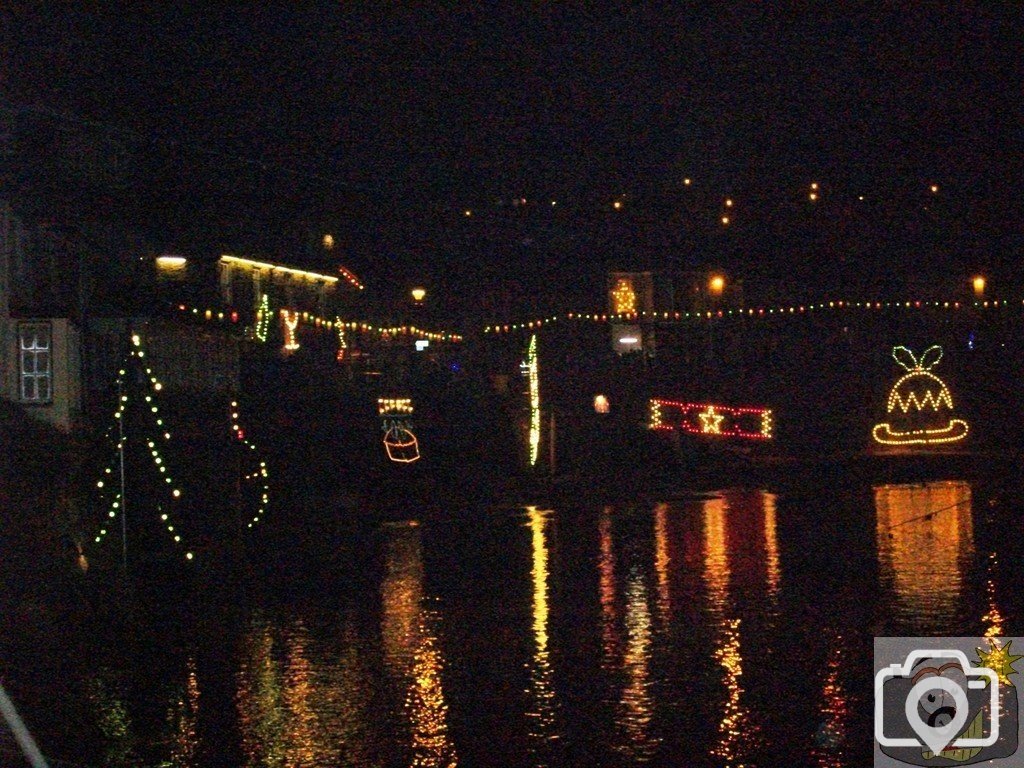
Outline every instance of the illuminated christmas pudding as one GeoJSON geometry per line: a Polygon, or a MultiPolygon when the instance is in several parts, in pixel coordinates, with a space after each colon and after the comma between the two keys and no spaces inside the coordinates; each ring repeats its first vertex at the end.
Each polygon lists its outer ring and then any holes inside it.
{"type": "Polygon", "coordinates": [[[887,422],[875,425],[872,433],[876,442],[885,445],[930,445],[950,443],[963,440],[968,432],[968,424],[962,419],[954,418],[952,397],[945,383],[931,371],[941,359],[943,354],[941,346],[932,346],[925,350],[918,360],[907,347],[896,346],[892,353],[895,360],[907,371],[892,387],[887,402],[887,422]]]}

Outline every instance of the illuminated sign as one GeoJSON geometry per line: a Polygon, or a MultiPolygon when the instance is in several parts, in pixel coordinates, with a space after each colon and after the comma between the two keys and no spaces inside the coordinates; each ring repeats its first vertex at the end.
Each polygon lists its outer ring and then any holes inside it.
{"type": "Polygon", "coordinates": [[[705,403],[701,404],[660,399],[651,399],[650,404],[650,416],[649,425],[650,429],[669,430],[678,429],[691,434],[713,437],[728,437],[746,439],[769,439],[773,438],[774,420],[771,409],[756,407],[734,407],[705,403]]]}

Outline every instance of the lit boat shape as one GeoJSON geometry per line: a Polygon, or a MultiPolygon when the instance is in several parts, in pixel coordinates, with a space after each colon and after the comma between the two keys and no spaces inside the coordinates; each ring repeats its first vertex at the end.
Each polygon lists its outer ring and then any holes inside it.
{"type": "Polygon", "coordinates": [[[412,463],[420,458],[417,438],[411,431],[401,426],[394,425],[385,434],[383,442],[390,460],[399,463],[412,463]]]}
{"type": "Polygon", "coordinates": [[[968,426],[966,422],[960,419],[952,419],[945,427],[933,429],[924,429],[901,431],[893,430],[890,424],[884,423],[876,425],[873,430],[873,437],[878,443],[888,445],[929,444],[956,442],[965,438],[968,432],[968,426]]]}

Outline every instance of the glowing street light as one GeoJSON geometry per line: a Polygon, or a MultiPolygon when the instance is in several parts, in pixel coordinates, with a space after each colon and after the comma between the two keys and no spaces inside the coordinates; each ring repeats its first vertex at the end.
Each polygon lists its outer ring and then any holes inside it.
{"type": "Polygon", "coordinates": [[[426,295],[426,290],[421,287],[416,287],[411,290],[411,295],[413,299],[416,303],[422,303],[426,295]]]}
{"type": "Polygon", "coordinates": [[[976,296],[980,298],[984,296],[986,281],[984,277],[979,275],[974,277],[972,281],[973,289],[976,296]]]}
{"type": "Polygon", "coordinates": [[[710,293],[715,296],[721,296],[724,290],[725,284],[725,279],[720,275],[713,275],[710,279],[708,285],[710,293]]]}

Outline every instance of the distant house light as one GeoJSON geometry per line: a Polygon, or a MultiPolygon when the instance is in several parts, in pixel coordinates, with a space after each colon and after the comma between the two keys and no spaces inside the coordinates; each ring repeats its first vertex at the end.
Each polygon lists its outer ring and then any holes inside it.
{"type": "Polygon", "coordinates": [[[594,409],[597,414],[605,414],[609,413],[610,405],[608,398],[604,394],[599,394],[594,396],[594,409]]]}
{"type": "Polygon", "coordinates": [[[162,255],[156,258],[157,267],[162,268],[169,268],[167,269],[179,268],[185,266],[187,262],[187,257],[176,255],[162,255]]]}
{"type": "Polygon", "coordinates": [[[415,347],[416,351],[424,351],[430,345],[430,341],[426,339],[419,339],[415,341],[415,347]]]}
{"type": "Polygon", "coordinates": [[[639,343],[639,338],[634,336],[624,336],[619,338],[619,342],[622,344],[631,345],[639,343]]]}

